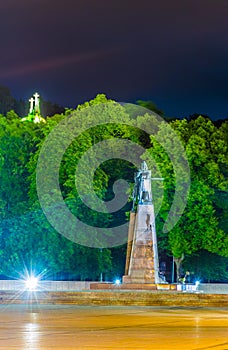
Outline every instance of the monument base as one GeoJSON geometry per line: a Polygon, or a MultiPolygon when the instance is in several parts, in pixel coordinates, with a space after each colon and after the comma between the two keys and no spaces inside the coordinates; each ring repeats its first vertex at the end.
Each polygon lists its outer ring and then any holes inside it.
{"type": "Polygon", "coordinates": [[[140,276],[138,278],[135,276],[131,277],[133,276],[126,275],[122,277],[122,283],[125,284],[141,284],[146,285],[144,284],[148,284],[152,285],[150,284],[156,285],[154,279],[149,280],[148,278],[144,278],[140,276]]]}
{"type": "Polygon", "coordinates": [[[131,255],[131,259],[128,271],[126,271],[123,279],[123,283],[156,283],[157,281],[155,277],[154,263],[153,248],[153,242],[150,238],[144,241],[142,240],[134,241],[133,243],[131,255]]]}
{"type": "Polygon", "coordinates": [[[125,283],[117,285],[117,284],[106,282],[96,282],[90,284],[90,289],[93,290],[155,290],[153,291],[160,290],[166,290],[168,291],[173,290],[171,291],[177,290],[177,285],[173,284],[164,283],[160,284],[150,283],[125,283]]]}

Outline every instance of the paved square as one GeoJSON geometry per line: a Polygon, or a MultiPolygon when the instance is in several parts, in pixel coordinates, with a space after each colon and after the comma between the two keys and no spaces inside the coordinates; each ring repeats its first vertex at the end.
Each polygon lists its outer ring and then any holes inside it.
{"type": "Polygon", "coordinates": [[[38,350],[55,349],[59,350],[86,349],[158,349],[173,350],[182,349],[201,350],[205,349],[228,350],[228,314],[226,309],[177,308],[159,307],[114,307],[57,305],[0,305],[0,350],[28,350],[38,350]]]}

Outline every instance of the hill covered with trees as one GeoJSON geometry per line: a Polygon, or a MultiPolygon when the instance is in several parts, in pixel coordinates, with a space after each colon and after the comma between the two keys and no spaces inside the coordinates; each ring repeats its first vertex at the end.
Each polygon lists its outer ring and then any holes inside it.
{"type": "MultiPolygon", "coordinates": [[[[145,151],[142,158],[147,160],[149,167],[153,169],[154,159],[164,180],[164,194],[159,213],[156,218],[156,222],[160,260],[166,260],[168,265],[174,255],[178,274],[184,269],[188,270],[196,277],[206,281],[228,281],[228,255],[227,176],[228,168],[227,149],[228,121],[216,125],[207,117],[197,116],[193,118],[180,120],[171,120],[167,123],[175,131],[184,147],[190,167],[191,185],[186,207],[180,219],[170,232],[164,232],[163,227],[171,207],[175,192],[175,172],[170,159],[158,140],[160,136],[172,145],[174,157],[178,158],[178,153],[166,123],[160,123],[155,132],[158,137],[150,136],[144,131],[149,127],[150,119],[147,114],[135,117],[134,128],[121,123],[121,116],[127,118],[127,109],[99,94],[95,99],[77,107],[77,112],[95,104],[109,103],[111,112],[117,116],[115,123],[97,126],[85,131],[69,145],[63,157],[59,173],[60,185],[63,197],[73,214],[85,221],[89,220],[91,227],[101,225],[108,227],[127,221],[127,214],[131,207],[131,203],[118,212],[118,216],[101,214],[87,209],[81,201],[75,185],[75,168],[84,152],[95,144],[104,140],[116,138],[129,140],[138,143],[145,151]]],[[[36,191],[36,167],[41,148],[46,137],[64,119],[69,131],[71,121],[69,116],[76,111],[66,110],[47,118],[45,123],[36,124],[22,121],[16,112],[18,108],[8,92],[1,89],[0,94],[4,93],[5,105],[1,105],[0,126],[0,260],[0,274],[13,278],[18,278],[25,267],[34,269],[38,273],[45,271],[46,278],[89,280],[98,280],[102,273],[105,280],[111,280],[116,276],[122,276],[124,272],[126,245],[101,249],[80,245],[58,233],[47,220],[40,206],[36,191]]],[[[113,183],[118,179],[123,178],[133,185],[135,167],[122,159],[110,159],[99,166],[94,175],[93,187],[98,197],[104,200],[113,198],[113,183]]],[[[55,157],[55,153],[46,155],[48,162],[55,157]]],[[[44,183],[49,181],[49,175],[45,173],[44,183]]],[[[92,118],[88,111],[86,118],[92,118]]],[[[78,125],[79,130],[84,126],[78,125]]],[[[27,113],[18,113],[22,116],[27,113]]]]}
{"type": "MultiPolygon", "coordinates": [[[[25,101],[21,99],[16,99],[13,97],[9,88],[5,86],[0,86],[0,114],[5,115],[12,110],[19,116],[22,117],[26,116],[28,114],[29,106],[29,101],[25,101]]],[[[49,101],[41,100],[41,112],[43,116],[43,117],[50,116],[51,116],[57,113],[63,113],[65,109],[61,106],[60,107],[57,103],[53,103],[49,101]]]]}

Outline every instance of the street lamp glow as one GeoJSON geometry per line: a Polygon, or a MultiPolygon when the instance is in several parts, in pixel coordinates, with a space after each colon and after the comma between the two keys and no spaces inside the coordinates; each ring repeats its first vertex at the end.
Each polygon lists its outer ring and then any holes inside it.
{"type": "Polygon", "coordinates": [[[121,283],[120,279],[116,279],[114,283],[117,285],[120,285],[121,283]]]}
{"type": "Polygon", "coordinates": [[[197,288],[200,283],[200,281],[196,281],[195,284],[197,288]]]}
{"type": "Polygon", "coordinates": [[[32,291],[36,290],[36,288],[38,284],[38,278],[33,276],[29,276],[31,277],[27,277],[29,278],[25,281],[26,287],[27,290],[32,291]]]}

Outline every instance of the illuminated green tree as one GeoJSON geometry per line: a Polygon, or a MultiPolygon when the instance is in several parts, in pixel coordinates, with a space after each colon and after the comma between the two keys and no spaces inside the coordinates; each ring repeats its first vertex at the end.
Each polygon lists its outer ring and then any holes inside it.
{"type": "MultiPolygon", "coordinates": [[[[228,258],[228,237],[218,219],[216,215],[216,208],[215,197],[216,191],[224,192],[227,185],[226,181],[227,167],[227,146],[224,126],[218,130],[209,119],[199,116],[198,118],[189,122],[185,120],[177,120],[170,123],[171,125],[182,141],[185,148],[191,171],[191,188],[186,208],[182,216],[176,225],[167,236],[162,232],[162,228],[165,221],[171,204],[174,197],[175,187],[175,178],[172,163],[165,151],[157,141],[151,139],[151,147],[149,151],[149,155],[154,158],[161,171],[164,178],[164,199],[160,214],[157,219],[158,233],[162,239],[161,248],[166,249],[173,255],[177,266],[177,274],[179,278],[182,261],[186,255],[190,255],[198,251],[203,249],[209,252],[218,254],[228,258]]],[[[165,124],[161,124],[158,134],[165,135],[166,141],[171,144],[172,140],[164,130],[166,128],[165,124]]],[[[177,159],[179,151],[178,151],[173,144],[172,151],[177,159]]]]}

